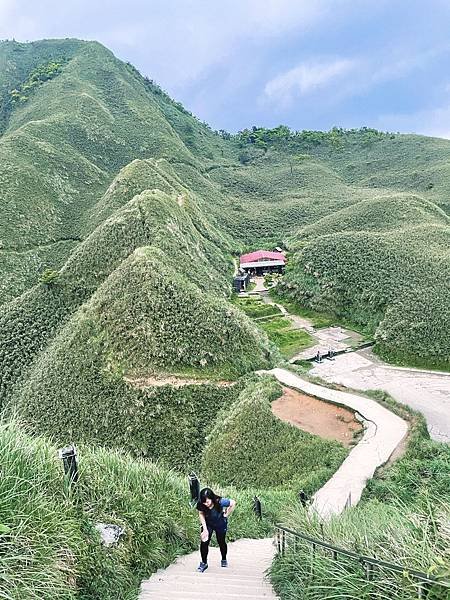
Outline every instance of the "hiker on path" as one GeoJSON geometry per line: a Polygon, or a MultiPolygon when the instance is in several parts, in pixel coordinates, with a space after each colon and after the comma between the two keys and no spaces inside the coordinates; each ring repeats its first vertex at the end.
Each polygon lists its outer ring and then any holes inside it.
{"type": "Polygon", "coordinates": [[[216,532],[216,537],[221,553],[221,567],[227,567],[227,545],[225,540],[228,522],[228,518],[233,511],[236,505],[235,500],[218,496],[209,488],[203,488],[200,493],[200,498],[197,504],[197,508],[201,525],[201,542],[200,547],[201,561],[197,570],[203,573],[208,567],[207,558],[208,556],[209,546],[213,532],[216,532]]]}

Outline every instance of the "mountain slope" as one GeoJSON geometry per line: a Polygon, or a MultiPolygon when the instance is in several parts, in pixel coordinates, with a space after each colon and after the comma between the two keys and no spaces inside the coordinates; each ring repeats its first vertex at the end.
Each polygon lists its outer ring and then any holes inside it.
{"type": "MultiPolygon", "coordinates": [[[[232,270],[231,255],[244,249],[284,242],[292,252],[284,291],[309,306],[349,318],[376,336],[378,351],[388,358],[448,368],[450,349],[446,331],[449,307],[448,205],[450,144],[447,140],[360,131],[302,132],[259,148],[239,135],[226,140],[201,123],[155,85],[98,43],[73,40],[49,40],[30,44],[0,43],[0,64],[7,65],[0,78],[1,95],[5,100],[0,141],[0,175],[3,217],[0,227],[0,301],[4,301],[0,322],[1,402],[19,403],[26,387],[29,403],[44,357],[47,370],[53,372],[54,347],[64,347],[74,323],[81,323],[99,298],[118,326],[107,330],[118,372],[131,374],[130,364],[121,372],[118,365],[131,355],[141,375],[183,374],[194,368],[196,377],[235,378],[270,361],[266,337],[256,332],[241,313],[235,313],[226,302],[232,270]],[[169,339],[161,343],[162,361],[140,349],[159,346],[161,331],[182,333],[182,345],[193,355],[178,363],[168,359],[169,339]],[[153,304],[161,299],[151,285],[167,286],[170,280],[175,286],[153,316],[153,304]],[[112,281],[123,290],[123,304],[117,304],[112,291],[103,297],[112,281]],[[141,338],[140,317],[158,319],[141,338]],[[191,314],[180,301],[184,296],[193,304],[191,314]],[[230,350],[220,354],[223,339],[229,339],[230,350]],[[204,328],[196,313],[210,320],[204,328]],[[205,338],[204,350],[209,356],[199,356],[205,338]],[[128,344],[140,340],[134,349],[128,344]]],[[[54,390],[64,389],[65,372],[44,383],[54,390]]],[[[59,372],[66,369],[65,363],[57,362],[59,372]]],[[[109,362],[103,356],[100,371],[109,362]]],[[[83,358],[81,346],[75,350],[83,358]]]]}
{"type": "MultiPolygon", "coordinates": [[[[8,115],[7,126],[0,140],[2,207],[0,270],[4,275],[1,300],[8,300],[37,282],[39,273],[46,267],[59,268],[76,244],[92,231],[91,209],[105,192],[121,168],[136,159],[164,157],[200,167],[200,160],[206,152],[211,155],[221,140],[187,113],[182,113],[186,131],[185,142],[167,118],[160,106],[167,104],[166,113],[170,113],[178,130],[171,101],[147,85],[134,69],[118,60],[101,45],[93,42],[56,41],[33,45],[34,63],[39,63],[42,69],[51,64],[49,56],[59,56],[61,68],[51,79],[40,82],[12,105],[8,115]],[[186,144],[191,142],[198,154],[195,158],[186,144]],[[55,246],[55,254],[48,251],[55,246]]],[[[32,68],[28,51],[16,53],[9,60],[12,69],[27,82],[24,70],[32,68]]],[[[0,54],[9,48],[9,44],[2,44],[0,54]]]]}

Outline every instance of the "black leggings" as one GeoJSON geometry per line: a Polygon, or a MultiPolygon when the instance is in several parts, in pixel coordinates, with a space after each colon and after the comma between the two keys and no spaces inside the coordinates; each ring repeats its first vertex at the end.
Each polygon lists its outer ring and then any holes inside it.
{"type": "MultiPolygon", "coordinates": [[[[225,539],[226,531],[219,531],[215,530],[216,538],[220,549],[222,560],[226,560],[227,552],[227,545],[225,539]]],[[[209,530],[209,536],[208,541],[205,542],[201,541],[200,547],[201,559],[203,563],[207,563],[207,558],[209,549],[209,545],[212,537],[213,530],[209,530]]]]}

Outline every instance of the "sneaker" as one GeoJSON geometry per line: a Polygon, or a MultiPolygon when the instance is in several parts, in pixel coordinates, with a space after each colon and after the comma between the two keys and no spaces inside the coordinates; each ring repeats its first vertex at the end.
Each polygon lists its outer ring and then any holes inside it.
{"type": "Polygon", "coordinates": [[[221,567],[228,567],[228,563],[226,559],[224,560],[223,558],[221,561],[221,567]]]}
{"type": "Polygon", "coordinates": [[[199,567],[198,565],[197,571],[202,573],[208,568],[208,564],[206,563],[200,562],[199,567]]]}

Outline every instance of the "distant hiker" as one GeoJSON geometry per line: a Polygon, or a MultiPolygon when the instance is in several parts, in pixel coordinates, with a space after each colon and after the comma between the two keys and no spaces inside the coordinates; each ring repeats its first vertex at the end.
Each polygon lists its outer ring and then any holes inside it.
{"type": "Polygon", "coordinates": [[[200,498],[197,504],[197,508],[201,525],[201,542],[200,547],[201,561],[197,570],[203,573],[208,567],[207,558],[208,556],[209,546],[213,532],[216,532],[216,537],[221,553],[221,567],[227,567],[227,545],[225,540],[228,522],[228,518],[233,511],[236,505],[235,500],[218,496],[209,488],[205,488],[200,491],[200,498]]]}

